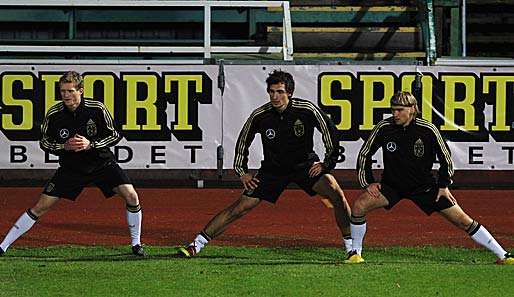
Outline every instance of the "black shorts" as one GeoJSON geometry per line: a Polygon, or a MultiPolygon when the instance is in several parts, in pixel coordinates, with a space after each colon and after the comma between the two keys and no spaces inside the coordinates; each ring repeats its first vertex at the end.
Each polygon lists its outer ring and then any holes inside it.
{"type": "Polygon", "coordinates": [[[91,184],[95,185],[102,191],[103,195],[107,198],[111,197],[116,194],[113,190],[116,187],[123,184],[131,184],[130,179],[117,163],[113,163],[91,174],[83,174],[79,173],[59,167],[53,177],[46,185],[43,191],[44,194],[51,196],[68,199],[74,201],[85,187],[91,184]]]}
{"type": "Polygon", "coordinates": [[[392,209],[399,201],[405,198],[410,200],[418,206],[425,214],[430,215],[434,212],[437,212],[449,208],[453,206],[449,200],[443,197],[440,198],[438,202],[435,201],[438,193],[439,187],[435,185],[428,189],[424,192],[416,194],[408,194],[399,192],[395,189],[383,183],[380,185],[382,186],[380,191],[388,201],[390,204],[384,207],[387,211],[388,210],[392,209]]]}
{"type": "Polygon", "coordinates": [[[295,171],[292,173],[284,175],[276,175],[271,172],[260,169],[255,176],[259,181],[257,189],[251,190],[244,190],[243,195],[267,201],[275,204],[281,194],[291,182],[296,184],[309,195],[313,196],[317,194],[312,188],[314,185],[324,174],[329,173],[328,171],[320,173],[319,175],[311,178],[308,173],[310,168],[306,168],[295,171]]]}

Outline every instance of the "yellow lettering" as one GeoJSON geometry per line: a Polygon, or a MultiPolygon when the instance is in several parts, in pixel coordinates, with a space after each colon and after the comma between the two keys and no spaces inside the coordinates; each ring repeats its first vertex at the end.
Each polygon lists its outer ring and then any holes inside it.
{"type": "Polygon", "coordinates": [[[157,122],[157,108],[155,104],[157,100],[157,78],[152,75],[124,75],[123,78],[127,85],[127,123],[123,126],[123,130],[160,130],[160,126],[157,122]],[[142,100],[138,100],[137,96],[138,84],[142,83],[146,84],[147,88],[147,97],[142,100]],[[137,122],[137,110],[139,109],[145,110],[146,114],[146,123],[142,124],[140,128],[137,122]]]}
{"type": "Polygon", "coordinates": [[[492,83],[496,83],[496,95],[495,114],[494,125],[491,127],[492,131],[510,131],[510,125],[506,125],[506,121],[507,101],[506,103],[507,95],[507,83],[511,83],[514,82],[514,76],[484,76],[483,81],[483,93],[489,93],[489,85],[492,83]]]}
{"type": "Polygon", "coordinates": [[[333,82],[339,82],[341,86],[341,90],[351,90],[352,82],[351,84],[352,78],[348,75],[324,75],[321,79],[321,103],[325,106],[336,106],[340,107],[341,111],[341,119],[340,123],[336,125],[338,130],[351,130],[351,102],[348,100],[338,99],[336,100],[332,98],[331,93],[331,87],[333,82]]]}
{"type": "Polygon", "coordinates": [[[103,82],[104,89],[103,87],[103,92],[104,104],[111,114],[114,116],[115,107],[114,88],[115,90],[114,83],[115,81],[113,75],[86,75],[84,78],[84,98],[90,98],[95,99],[94,92],[94,84],[99,81],[103,82]]]}
{"type": "Polygon", "coordinates": [[[12,88],[15,81],[21,81],[25,89],[33,89],[33,80],[32,76],[28,75],[4,75],[2,81],[2,95],[3,103],[7,106],[17,106],[21,107],[22,113],[22,121],[18,124],[14,123],[12,114],[2,114],[2,127],[7,130],[31,130],[33,127],[33,106],[31,100],[27,98],[23,99],[13,98],[13,92],[12,88]]]}
{"type": "Polygon", "coordinates": [[[362,131],[366,130],[370,130],[374,127],[373,118],[373,110],[377,108],[390,108],[390,99],[394,94],[394,77],[391,75],[361,75],[360,79],[363,83],[363,124],[358,127],[362,131]],[[384,97],[379,100],[374,100],[374,83],[381,83],[384,87],[384,97]]]}
{"type": "Polygon", "coordinates": [[[176,123],[173,130],[192,130],[192,126],[188,122],[188,102],[189,98],[188,89],[188,83],[191,81],[195,82],[196,92],[201,94],[202,90],[202,75],[167,75],[165,78],[165,92],[171,93],[171,81],[178,81],[177,100],[178,100],[176,110],[176,123]]]}
{"type": "Polygon", "coordinates": [[[41,78],[42,82],[44,82],[45,88],[45,114],[48,110],[48,109],[56,104],[61,101],[61,97],[55,98],[55,94],[58,93],[60,94],[60,90],[56,90],[55,87],[59,80],[62,75],[63,74],[55,74],[51,75],[47,74],[49,75],[42,75],[41,78]]]}
{"type": "Polygon", "coordinates": [[[444,110],[445,124],[441,128],[442,131],[455,131],[462,129],[469,131],[478,131],[479,127],[475,125],[475,112],[473,105],[475,98],[475,80],[473,76],[453,76],[446,75],[441,77],[441,81],[445,83],[445,106],[444,110]],[[465,86],[465,98],[461,101],[456,101],[455,94],[456,96],[456,85],[460,83],[465,86]],[[464,125],[459,127],[455,122],[455,109],[460,109],[464,111],[464,125]]]}

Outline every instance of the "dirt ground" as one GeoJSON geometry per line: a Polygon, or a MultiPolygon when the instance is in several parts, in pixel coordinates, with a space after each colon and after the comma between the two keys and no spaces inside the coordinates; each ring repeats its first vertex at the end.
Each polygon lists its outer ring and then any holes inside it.
{"type": "MultiPolygon", "coordinates": [[[[318,196],[310,197],[299,190],[287,190],[275,205],[264,202],[246,216],[233,223],[224,234],[212,241],[211,245],[254,246],[268,246],[272,247],[303,246],[342,247],[342,239],[334,219],[333,210],[325,207],[318,196]]],[[[63,200],[41,218],[35,226],[13,245],[18,246],[91,245],[113,246],[131,244],[126,224],[124,202],[117,196],[106,200],[97,188],[86,188],[76,202],[63,200]]],[[[143,212],[143,223],[142,240],[145,245],[187,245],[213,216],[238,198],[241,190],[227,189],[182,189],[138,188],[143,212]]],[[[456,228],[437,214],[428,217],[409,201],[403,201],[390,211],[379,209],[367,215],[367,232],[364,242],[364,247],[393,246],[478,246],[466,233],[456,228]]],[[[469,215],[487,228],[505,248],[514,248],[514,190],[454,190],[453,193],[461,206],[469,215]]],[[[35,202],[42,188],[0,187],[0,235],[5,235],[15,222],[21,213],[35,202]]],[[[361,190],[344,190],[351,205],[361,190]]]]}

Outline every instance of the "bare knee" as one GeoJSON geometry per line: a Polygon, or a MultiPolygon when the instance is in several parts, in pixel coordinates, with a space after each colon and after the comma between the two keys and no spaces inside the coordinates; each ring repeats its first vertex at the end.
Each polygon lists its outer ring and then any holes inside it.
{"type": "Polygon", "coordinates": [[[366,215],[367,211],[367,204],[365,203],[365,199],[361,198],[363,197],[361,196],[357,199],[356,199],[353,205],[352,210],[352,215],[357,216],[362,216],[366,215]]]}
{"type": "Polygon", "coordinates": [[[247,213],[250,212],[248,211],[250,210],[239,207],[232,207],[226,210],[228,211],[226,212],[229,218],[231,218],[236,219],[241,217],[247,213]]]}
{"type": "Polygon", "coordinates": [[[252,207],[247,207],[242,205],[238,205],[230,210],[229,215],[235,217],[240,217],[246,214],[254,208],[252,207]]]}
{"type": "Polygon", "coordinates": [[[127,205],[132,206],[137,206],[140,204],[139,200],[138,195],[132,184],[123,184],[114,188],[114,192],[115,192],[122,197],[127,205]]]}
{"type": "Polygon", "coordinates": [[[139,200],[137,192],[134,190],[130,191],[126,192],[128,193],[124,193],[123,198],[125,201],[127,205],[134,206],[138,206],[139,204],[139,200]]]}
{"type": "Polygon", "coordinates": [[[353,205],[352,210],[352,215],[357,216],[365,216],[369,211],[383,206],[378,199],[378,198],[371,197],[368,193],[363,193],[356,199],[353,205]]]}
{"type": "Polygon", "coordinates": [[[347,201],[343,191],[333,176],[327,174],[322,177],[319,182],[315,184],[313,188],[317,193],[326,198],[330,200],[334,207],[340,207],[345,208],[347,204],[347,201]]]}
{"type": "Polygon", "coordinates": [[[49,196],[44,194],[42,194],[39,198],[37,202],[30,208],[30,212],[34,215],[39,218],[51,209],[51,207],[57,203],[59,199],[58,197],[49,196]]]}
{"type": "Polygon", "coordinates": [[[42,207],[37,204],[30,208],[30,212],[34,215],[39,218],[47,212],[48,212],[49,208],[47,207],[42,207]]]}
{"type": "Polygon", "coordinates": [[[473,219],[468,215],[457,205],[454,206],[449,208],[441,211],[439,213],[459,229],[466,231],[470,228],[473,223],[473,219]]]}
{"type": "Polygon", "coordinates": [[[30,210],[35,216],[39,217],[44,214],[49,210],[49,207],[41,203],[38,202],[30,208],[30,210]]]}
{"type": "Polygon", "coordinates": [[[259,199],[243,196],[239,199],[232,205],[227,209],[227,213],[230,217],[234,218],[238,218],[243,216],[250,211],[261,202],[260,201],[259,199]]]}
{"type": "Polygon", "coordinates": [[[453,221],[453,224],[460,229],[466,231],[470,228],[473,223],[473,219],[472,219],[466,214],[464,214],[460,216],[456,218],[455,217],[455,221],[453,221]]]}

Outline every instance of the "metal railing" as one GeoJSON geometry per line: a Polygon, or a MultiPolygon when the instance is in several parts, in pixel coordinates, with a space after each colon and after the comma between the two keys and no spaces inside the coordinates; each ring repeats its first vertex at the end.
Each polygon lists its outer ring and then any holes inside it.
{"type": "MultiPolygon", "coordinates": [[[[211,58],[212,54],[261,54],[282,53],[282,60],[289,61],[293,60],[293,42],[289,1],[201,1],[123,0],[102,0],[82,1],[70,0],[22,1],[0,0],[0,9],[7,7],[14,8],[18,7],[27,8],[59,8],[108,7],[132,8],[139,7],[204,7],[204,37],[202,46],[165,46],[119,45],[105,46],[83,45],[0,45],[0,52],[9,53],[92,53],[149,54],[202,54],[205,59],[211,58]],[[283,35],[281,46],[211,46],[211,11],[213,7],[258,8],[278,7],[282,9],[283,15],[282,19],[283,35]]],[[[70,32],[75,25],[73,17],[70,17],[70,32]]]]}
{"type": "Polygon", "coordinates": [[[430,0],[417,1],[419,14],[420,16],[419,21],[423,34],[426,56],[426,64],[432,66],[437,57],[436,38],[435,30],[434,9],[434,1],[430,0]]]}

